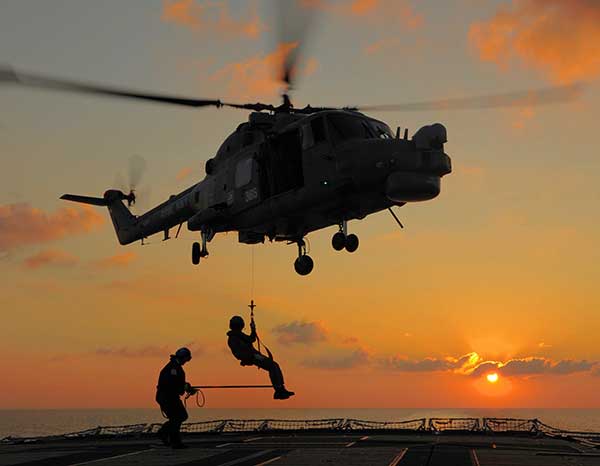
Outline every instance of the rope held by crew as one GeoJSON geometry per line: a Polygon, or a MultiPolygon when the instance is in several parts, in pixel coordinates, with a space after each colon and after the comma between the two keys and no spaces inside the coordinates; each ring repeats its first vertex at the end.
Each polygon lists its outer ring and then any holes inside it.
{"type": "Polygon", "coordinates": [[[246,389],[269,388],[273,387],[270,385],[213,385],[195,386],[187,385],[186,388],[186,395],[184,399],[184,405],[187,407],[186,403],[189,398],[195,395],[196,406],[201,408],[205,406],[206,402],[206,397],[203,390],[208,389],[246,389]]]}

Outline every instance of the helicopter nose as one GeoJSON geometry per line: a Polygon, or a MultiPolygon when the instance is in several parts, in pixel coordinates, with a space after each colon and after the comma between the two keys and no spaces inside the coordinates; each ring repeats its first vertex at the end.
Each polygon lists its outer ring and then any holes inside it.
{"type": "Polygon", "coordinates": [[[414,202],[430,200],[438,196],[440,192],[440,177],[438,176],[425,173],[411,172],[402,172],[391,173],[387,178],[385,184],[385,191],[386,195],[392,202],[397,203],[414,202]]]}

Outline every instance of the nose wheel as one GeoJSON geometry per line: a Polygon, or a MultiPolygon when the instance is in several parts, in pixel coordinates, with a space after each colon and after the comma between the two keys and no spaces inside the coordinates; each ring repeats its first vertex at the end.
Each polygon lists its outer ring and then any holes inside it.
{"type": "Polygon", "coordinates": [[[295,271],[300,275],[304,276],[310,274],[314,267],[314,263],[311,257],[306,254],[306,245],[303,239],[298,241],[298,257],[295,261],[294,264],[295,271]]]}
{"type": "Polygon", "coordinates": [[[347,221],[340,222],[340,231],[334,234],[332,238],[332,246],[336,251],[340,251],[344,249],[351,253],[355,252],[358,248],[359,244],[359,238],[354,234],[347,234],[347,221]]]}

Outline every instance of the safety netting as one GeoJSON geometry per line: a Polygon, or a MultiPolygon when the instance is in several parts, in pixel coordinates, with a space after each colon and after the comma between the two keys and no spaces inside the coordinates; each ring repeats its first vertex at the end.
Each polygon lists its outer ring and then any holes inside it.
{"type": "Polygon", "coordinates": [[[424,431],[427,427],[427,419],[425,418],[399,421],[376,421],[352,419],[346,419],[341,425],[341,429],[350,431],[357,430],[383,430],[406,431],[424,431]]]}
{"type": "Polygon", "coordinates": [[[528,433],[526,432],[535,433],[540,432],[540,422],[536,419],[501,418],[483,418],[483,422],[482,427],[484,431],[510,433],[528,433]]]}
{"type": "Polygon", "coordinates": [[[429,418],[429,430],[436,432],[445,431],[476,431],[480,430],[480,422],[479,418],[429,418]]]}
{"type": "MultiPolygon", "coordinates": [[[[207,421],[202,422],[188,423],[182,425],[181,431],[188,433],[208,433],[249,432],[280,431],[334,430],[335,431],[340,430],[341,426],[345,419],[337,418],[333,419],[303,420],[273,419],[234,419],[207,421]]],[[[152,424],[148,431],[153,433],[157,432],[161,424],[152,424]]]]}
{"type": "MultiPolygon", "coordinates": [[[[225,419],[204,421],[182,424],[182,432],[189,434],[232,433],[315,431],[321,432],[380,431],[439,433],[444,432],[478,432],[483,433],[537,435],[572,439],[596,446],[600,444],[600,432],[577,431],[562,429],[550,426],[537,419],[497,418],[437,418],[380,421],[343,418],[306,420],[272,419],[225,419]]],[[[113,426],[102,426],[65,434],[40,437],[6,437],[0,441],[6,443],[58,439],[104,438],[125,437],[139,437],[157,432],[161,424],[156,423],[113,426]]]]}

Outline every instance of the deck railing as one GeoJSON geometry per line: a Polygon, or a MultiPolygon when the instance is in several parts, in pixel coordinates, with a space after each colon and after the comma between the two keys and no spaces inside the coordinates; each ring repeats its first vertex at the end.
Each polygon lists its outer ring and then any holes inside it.
{"type": "MultiPolygon", "coordinates": [[[[428,432],[433,434],[445,432],[495,434],[532,435],[569,438],[593,445],[600,445],[600,433],[592,432],[566,430],[550,426],[537,419],[496,418],[424,418],[405,420],[377,421],[343,418],[300,420],[278,419],[227,419],[203,421],[183,424],[181,431],[189,434],[210,433],[232,433],[312,431],[321,432],[384,431],[424,433],[428,432]]],[[[0,441],[4,443],[25,442],[54,439],[71,439],[135,437],[156,433],[161,424],[157,423],[114,426],[101,426],[71,433],[41,437],[6,437],[0,441]]]]}

